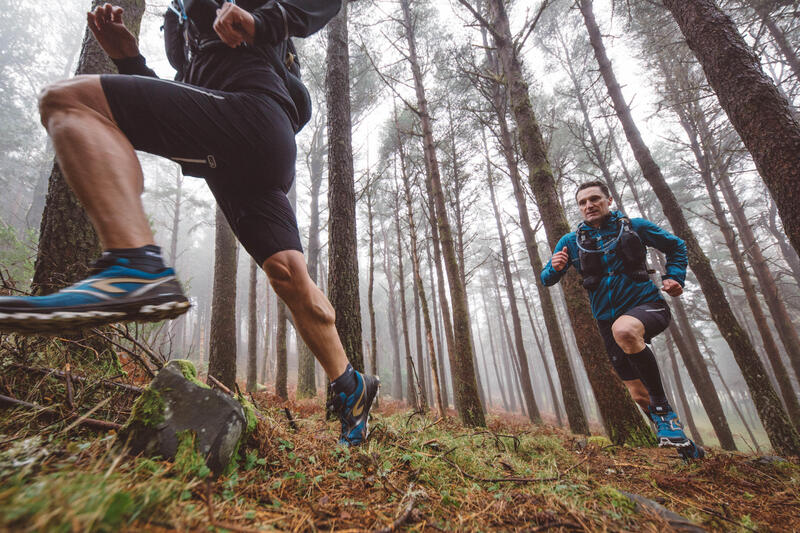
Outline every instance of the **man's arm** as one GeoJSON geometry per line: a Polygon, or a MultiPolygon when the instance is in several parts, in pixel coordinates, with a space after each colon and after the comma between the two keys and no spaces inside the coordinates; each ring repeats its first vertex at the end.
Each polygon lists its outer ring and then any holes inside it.
{"type": "Polygon", "coordinates": [[[540,279],[545,286],[552,286],[559,282],[568,269],[571,262],[569,249],[568,245],[569,241],[569,233],[560,239],[557,244],[553,255],[541,272],[540,279]]]}
{"type": "Polygon", "coordinates": [[[654,247],[664,253],[666,257],[666,271],[662,276],[662,280],[670,279],[679,283],[682,287],[685,283],[686,271],[688,262],[686,245],[684,241],[675,235],[663,229],[649,220],[637,218],[631,220],[632,227],[639,235],[645,245],[654,247]]]}
{"type": "Polygon", "coordinates": [[[306,37],[318,31],[328,23],[339,11],[341,7],[341,0],[280,0],[275,2],[271,2],[253,11],[252,15],[255,20],[255,44],[276,44],[290,37],[306,37]]]}
{"type": "Polygon", "coordinates": [[[139,53],[138,44],[132,33],[124,26],[122,18],[123,8],[105,4],[87,13],[87,24],[101,47],[115,64],[120,74],[134,74],[153,77],[157,77],[154,71],[146,66],[145,58],[139,53]]]}

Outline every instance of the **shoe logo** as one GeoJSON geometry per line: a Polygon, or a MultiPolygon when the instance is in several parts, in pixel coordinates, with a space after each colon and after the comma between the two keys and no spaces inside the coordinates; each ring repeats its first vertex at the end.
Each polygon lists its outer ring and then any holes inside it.
{"type": "Polygon", "coordinates": [[[360,396],[354,405],[352,413],[354,417],[359,417],[362,413],[364,408],[364,404],[363,400],[364,398],[365,386],[362,386],[361,394],[360,396]]]}
{"type": "Polygon", "coordinates": [[[98,280],[90,284],[91,287],[105,292],[114,293],[123,293],[128,291],[114,286],[117,283],[137,283],[139,284],[146,283],[150,280],[144,280],[140,278],[108,278],[104,279],[98,280]]]}

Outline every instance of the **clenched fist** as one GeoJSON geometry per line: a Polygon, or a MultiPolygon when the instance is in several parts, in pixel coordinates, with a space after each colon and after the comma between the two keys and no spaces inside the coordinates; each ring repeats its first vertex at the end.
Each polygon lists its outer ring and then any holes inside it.
{"type": "Polygon", "coordinates": [[[244,43],[252,44],[255,37],[255,22],[253,17],[250,13],[230,2],[225,2],[221,8],[216,11],[217,15],[213,28],[222,41],[231,48],[235,48],[244,43]]]}
{"type": "Polygon", "coordinates": [[[565,246],[562,250],[554,254],[551,259],[551,265],[556,271],[560,271],[564,269],[569,261],[568,248],[565,246]]]}
{"type": "Polygon", "coordinates": [[[123,8],[106,3],[87,13],[87,25],[102,48],[111,59],[121,59],[139,56],[138,44],[135,37],[124,25],[122,20],[123,8]]]}

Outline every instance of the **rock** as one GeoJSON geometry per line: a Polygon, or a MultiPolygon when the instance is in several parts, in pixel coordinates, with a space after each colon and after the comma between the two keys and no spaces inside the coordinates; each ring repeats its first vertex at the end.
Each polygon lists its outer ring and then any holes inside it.
{"type": "MultiPolygon", "coordinates": [[[[208,388],[196,379],[193,367],[188,369],[185,361],[172,361],[160,371],[134,405],[132,415],[119,433],[118,441],[127,445],[133,454],[157,455],[169,460],[174,460],[180,446],[181,450],[181,461],[186,459],[187,438],[215,477],[222,473],[230,463],[247,426],[247,420],[242,405],[231,397],[219,391],[208,388]]],[[[202,476],[194,463],[190,468],[193,474],[202,476]]]]}
{"type": "Polygon", "coordinates": [[[645,513],[649,512],[658,516],[664,520],[673,528],[678,531],[684,532],[695,533],[705,532],[705,529],[695,524],[688,519],[670,510],[658,503],[654,501],[639,495],[619,490],[620,493],[631,500],[635,506],[635,512],[640,513],[645,513]]]}

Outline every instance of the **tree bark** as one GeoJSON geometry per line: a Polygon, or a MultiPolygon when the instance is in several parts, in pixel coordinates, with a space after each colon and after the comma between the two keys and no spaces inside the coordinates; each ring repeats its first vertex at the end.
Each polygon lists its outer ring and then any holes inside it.
{"type": "Polygon", "coordinates": [[[780,94],[772,80],[763,72],[758,58],[742,37],[732,19],[723,13],[713,0],[663,0],[663,3],[675,18],[689,46],[695,54],[728,117],[752,156],[757,168],[776,203],[786,232],[795,249],[800,251],[800,211],[796,208],[800,201],[800,142],[800,125],[793,116],[788,102],[780,94]]]}
{"type": "Polygon", "coordinates": [[[329,211],[329,252],[328,296],[336,312],[335,324],[346,354],[354,368],[359,371],[364,371],[359,290],[355,198],[350,101],[349,62],[349,46],[347,22],[348,0],[342,0],[341,12],[328,23],[327,67],[326,76],[326,97],[328,118],[329,174],[328,205],[332,207],[329,211]]]}
{"type": "Polygon", "coordinates": [[[257,304],[257,273],[259,269],[255,261],[250,260],[250,266],[249,293],[248,354],[247,377],[246,388],[248,392],[255,392],[257,389],[257,365],[258,343],[258,327],[257,304]]]}
{"type": "Polygon", "coordinates": [[[403,259],[403,252],[404,246],[402,240],[402,236],[399,215],[399,189],[395,189],[394,215],[397,243],[398,273],[398,289],[401,305],[401,318],[403,338],[405,351],[406,371],[407,378],[406,383],[406,394],[409,404],[413,407],[415,411],[419,411],[423,409],[423,405],[420,400],[419,393],[420,389],[413,362],[409,337],[407,311],[405,292],[405,279],[403,259]]]}
{"type": "Polygon", "coordinates": [[[408,58],[413,75],[418,107],[417,111],[422,124],[424,150],[427,175],[433,195],[435,206],[435,216],[437,223],[450,286],[450,294],[453,307],[454,352],[451,361],[455,401],[462,422],[469,426],[486,426],[482,405],[479,399],[472,352],[471,334],[464,288],[461,279],[453,241],[452,232],[447,215],[433,136],[432,122],[430,117],[422,79],[422,74],[417,56],[413,24],[408,0],[401,0],[406,38],[409,47],[408,58]]]}
{"type": "Polygon", "coordinates": [[[394,282],[390,258],[390,253],[389,242],[385,231],[382,227],[382,231],[384,246],[384,272],[386,276],[388,285],[387,293],[389,301],[389,307],[388,312],[389,320],[390,338],[393,348],[393,368],[392,395],[395,400],[403,401],[403,394],[401,364],[397,318],[394,282]]]}
{"type": "Polygon", "coordinates": [[[276,343],[276,356],[275,391],[276,395],[284,401],[288,399],[288,365],[287,342],[288,314],[286,306],[283,302],[278,299],[277,304],[277,320],[276,343]]]}
{"type": "MultiPolygon", "coordinates": [[[[489,0],[488,5],[493,28],[492,33],[504,75],[513,115],[517,124],[519,140],[523,157],[529,168],[529,181],[540,212],[550,246],[554,248],[560,237],[570,231],[563,209],[559,202],[553,174],[547,156],[544,140],[530,101],[527,84],[522,74],[522,66],[513,45],[508,18],[502,0],[489,0]]],[[[607,434],[613,442],[636,444],[653,443],[652,433],[619,379],[613,378],[614,372],[604,348],[604,344],[591,314],[588,299],[575,272],[562,278],[562,284],[573,329],[580,353],[604,422],[607,434]]]]}
{"type": "Polygon", "coordinates": [[[231,389],[235,388],[236,374],[236,278],[238,259],[238,246],[234,235],[220,208],[216,208],[215,263],[212,299],[209,364],[208,374],[214,377],[231,389]]]}

